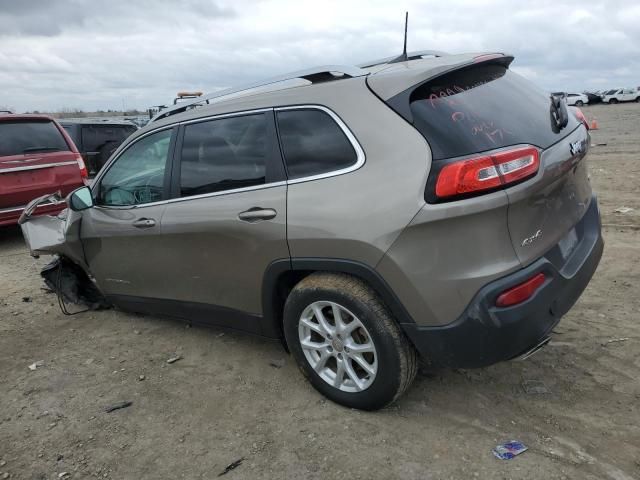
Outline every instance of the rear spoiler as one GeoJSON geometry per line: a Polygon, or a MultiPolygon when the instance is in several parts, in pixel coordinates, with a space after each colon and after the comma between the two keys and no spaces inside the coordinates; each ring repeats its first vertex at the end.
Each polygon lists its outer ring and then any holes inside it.
{"type": "MultiPolygon", "coordinates": [[[[450,63],[426,70],[420,80],[399,93],[385,100],[385,103],[406,120],[410,123],[413,123],[413,116],[410,109],[410,97],[414,90],[422,85],[439,77],[454,71],[472,67],[482,64],[499,64],[508,67],[514,59],[513,56],[500,53],[492,53],[488,54],[482,54],[466,58],[462,61],[455,63],[450,63]]],[[[375,88],[372,88],[372,76],[367,79],[370,88],[375,92],[375,88]]]]}

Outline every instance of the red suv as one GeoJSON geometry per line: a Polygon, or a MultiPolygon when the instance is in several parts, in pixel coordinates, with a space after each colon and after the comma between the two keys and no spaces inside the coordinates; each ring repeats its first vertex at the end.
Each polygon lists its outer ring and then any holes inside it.
{"type": "MultiPolygon", "coordinates": [[[[45,194],[60,191],[63,197],[73,190],[86,184],[87,171],[82,158],[73,142],[60,125],[52,118],[42,115],[0,114],[0,226],[16,224],[23,210],[29,201],[45,194]]],[[[46,203],[39,206],[33,214],[55,214],[66,207],[64,201],[53,203],[46,203]]]]}

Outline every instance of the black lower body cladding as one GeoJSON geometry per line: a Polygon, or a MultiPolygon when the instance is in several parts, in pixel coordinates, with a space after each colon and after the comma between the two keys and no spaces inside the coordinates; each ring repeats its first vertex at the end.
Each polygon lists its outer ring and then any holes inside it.
{"type": "Polygon", "coordinates": [[[461,316],[451,324],[437,327],[427,327],[416,324],[402,324],[403,329],[422,356],[437,365],[459,368],[471,368],[482,367],[520,356],[535,347],[548,337],[563,315],[573,306],[588,284],[601,260],[604,244],[600,229],[600,220],[596,200],[594,197],[589,209],[575,228],[579,241],[568,257],[564,258],[558,244],[546,254],[524,269],[491,283],[479,291],[461,316]],[[496,297],[504,291],[525,281],[540,272],[546,275],[545,284],[529,299],[512,307],[500,308],[495,306],[496,297]]]}

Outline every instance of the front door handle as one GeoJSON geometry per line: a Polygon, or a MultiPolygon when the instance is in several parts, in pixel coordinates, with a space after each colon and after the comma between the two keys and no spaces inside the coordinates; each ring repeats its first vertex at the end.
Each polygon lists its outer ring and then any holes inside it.
{"type": "Polygon", "coordinates": [[[246,222],[253,223],[265,220],[269,220],[275,218],[277,214],[276,210],[269,208],[254,207],[242,212],[237,215],[239,219],[246,222]]]}
{"type": "Polygon", "coordinates": [[[154,219],[148,218],[141,218],[134,221],[132,225],[137,228],[144,229],[153,227],[156,225],[156,221],[154,219]]]}

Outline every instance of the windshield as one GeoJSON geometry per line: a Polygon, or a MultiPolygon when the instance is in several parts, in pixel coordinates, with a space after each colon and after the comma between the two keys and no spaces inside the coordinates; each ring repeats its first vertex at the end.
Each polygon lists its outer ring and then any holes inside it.
{"type": "Polygon", "coordinates": [[[471,154],[517,144],[530,144],[546,149],[578,126],[577,120],[570,115],[568,126],[562,130],[557,129],[551,119],[550,96],[520,76],[503,66],[494,64],[482,64],[458,70],[430,81],[416,88],[409,99],[415,126],[430,144],[434,160],[471,154]]]}
{"type": "Polygon", "coordinates": [[[0,156],[5,156],[52,152],[59,151],[69,151],[69,147],[61,133],[53,122],[46,120],[26,120],[6,121],[0,122],[0,156]]]}

